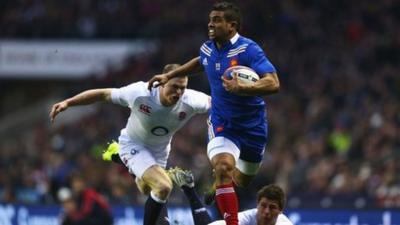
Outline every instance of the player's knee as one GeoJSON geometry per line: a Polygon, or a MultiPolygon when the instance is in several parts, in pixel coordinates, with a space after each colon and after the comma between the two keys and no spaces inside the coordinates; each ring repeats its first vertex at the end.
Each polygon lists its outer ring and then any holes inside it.
{"type": "Polygon", "coordinates": [[[173,186],[172,182],[169,180],[163,180],[158,183],[158,184],[154,189],[153,191],[156,195],[162,199],[167,199],[172,190],[173,186]]]}
{"type": "Polygon", "coordinates": [[[143,194],[147,195],[150,194],[151,189],[150,186],[149,186],[141,179],[136,177],[135,182],[139,191],[143,194]]]}
{"type": "Polygon", "coordinates": [[[225,178],[232,177],[233,169],[234,171],[234,165],[228,161],[224,160],[221,160],[217,162],[214,167],[216,176],[225,178]]]}
{"type": "Polygon", "coordinates": [[[160,186],[158,190],[155,191],[160,198],[163,199],[167,199],[172,190],[172,187],[167,185],[163,185],[165,186],[160,186]]]}

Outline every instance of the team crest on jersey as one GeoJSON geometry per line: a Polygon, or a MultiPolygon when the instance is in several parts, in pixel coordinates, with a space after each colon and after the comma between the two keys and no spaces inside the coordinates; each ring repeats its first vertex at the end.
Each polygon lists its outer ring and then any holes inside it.
{"type": "Polygon", "coordinates": [[[147,105],[143,104],[140,104],[139,109],[139,111],[147,115],[150,115],[151,113],[151,107],[147,105]]]}
{"type": "Polygon", "coordinates": [[[236,59],[232,59],[230,62],[230,67],[237,66],[238,64],[238,60],[236,59]]]}
{"type": "Polygon", "coordinates": [[[207,58],[204,58],[202,62],[203,66],[207,66],[208,64],[207,58]]]}
{"type": "Polygon", "coordinates": [[[184,120],[185,119],[187,114],[184,112],[180,112],[178,117],[180,121],[181,120],[184,120]]]}
{"type": "Polygon", "coordinates": [[[224,127],[223,126],[220,126],[216,127],[216,132],[218,133],[223,131],[224,129],[224,127]]]}

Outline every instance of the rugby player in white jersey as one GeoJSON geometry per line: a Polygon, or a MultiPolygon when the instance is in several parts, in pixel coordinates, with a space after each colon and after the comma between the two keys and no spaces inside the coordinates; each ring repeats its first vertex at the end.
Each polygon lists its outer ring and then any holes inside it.
{"type": "MultiPolygon", "coordinates": [[[[121,132],[118,139],[119,149],[119,155],[121,160],[129,170],[130,173],[136,176],[136,183],[140,191],[145,194],[150,194],[145,206],[144,219],[143,225],[155,225],[161,210],[164,206],[171,191],[173,186],[172,182],[165,170],[167,160],[170,150],[170,145],[173,134],[187,122],[191,117],[197,113],[204,113],[208,111],[210,107],[210,97],[203,93],[196,91],[190,89],[186,90],[188,80],[186,76],[169,80],[170,81],[164,85],[149,91],[147,88],[149,83],[141,82],[137,82],[121,88],[114,88],[94,89],[88,90],[53,105],[50,114],[50,120],[54,122],[55,117],[61,112],[72,106],[90,104],[101,101],[110,102],[131,108],[131,113],[126,126],[121,132]]],[[[165,66],[164,73],[172,70],[178,67],[178,64],[170,64],[165,66]]]]}

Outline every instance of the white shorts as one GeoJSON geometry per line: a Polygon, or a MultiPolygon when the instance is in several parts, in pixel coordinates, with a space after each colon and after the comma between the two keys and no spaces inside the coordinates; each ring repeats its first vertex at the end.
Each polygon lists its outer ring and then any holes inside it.
{"type": "Polygon", "coordinates": [[[246,175],[252,176],[257,174],[259,168],[261,164],[262,163],[259,163],[249,162],[239,158],[240,156],[240,150],[232,141],[225,137],[219,136],[210,140],[207,146],[207,154],[210,160],[216,155],[222,153],[226,153],[230,154],[235,158],[236,164],[236,168],[241,172],[246,175]]]}
{"type": "Polygon", "coordinates": [[[160,149],[151,149],[148,147],[144,146],[140,143],[133,141],[125,132],[121,132],[121,134],[118,139],[120,149],[119,150],[119,155],[122,161],[128,169],[129,173],[133,174],[138,178],[142,179],[144,172],[149,168],[154,165],[158,165],[163,168],[166,168],[168,156],[170,151],[170,145],[160,149]]]}

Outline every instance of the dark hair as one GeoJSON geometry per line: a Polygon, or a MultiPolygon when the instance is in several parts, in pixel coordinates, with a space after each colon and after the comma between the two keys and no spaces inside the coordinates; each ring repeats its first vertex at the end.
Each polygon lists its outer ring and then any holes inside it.
{"type": "Polygon", "coordinates": [[[179,64],[168,64],[166,65],[165,65],[163,69],[163,73],[166,73],[175,69],[179,67],[181,65],[179,64]]]}
{"type": "Polygon", "coordinates": [[[273,201],[276,201],[281,210],[283,210],[285,206],[286,201],[285,199],[286,197],[284,192],[283,189],[276,185],[273,184],[265,186],[257,192],[257,202],[259,202],[262,198],[266,198],[273,201]]]}
{"type": "Polygon", "coordinates": [[[212,10],[215,11],[220,11],[224,12],[224,17],[226,21],[231,22],[236,22],[236,30],[239,31],[241,27],[242,19],[241,13],[239,7],[235,4],[233,2],[223,1],[219,1],[221,2],[216,2],[213,6],[212,10]]]}

